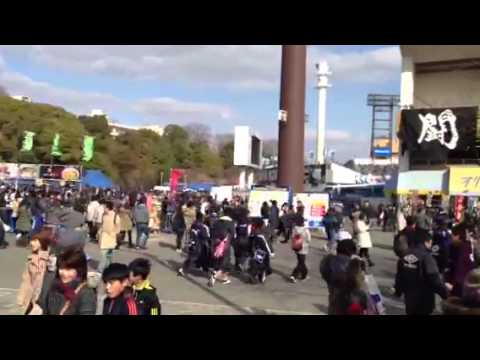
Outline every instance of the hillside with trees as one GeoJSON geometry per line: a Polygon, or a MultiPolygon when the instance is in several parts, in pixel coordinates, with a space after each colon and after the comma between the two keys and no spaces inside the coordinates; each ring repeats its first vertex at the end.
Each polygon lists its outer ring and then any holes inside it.
{"type": "Polygon", "coordinates": [[[194,124],[184,127],[176,125],[165,126],[163,137],[150,130],[129,131],[122,135],[115,137],[111,136],[107,119],[102,116],[77,116],[59,107],[46,104],[30,103],[18,101],[6,96],[0,96],[0,161],[7,162],[39,163],[82,164],[86,169],[101,169],[121,186],[128,188],[147,188],[160,183],[163,173],[163,180],[168,181],[170,168],[184,168],[188,175],[188,181],[208,181],[227,182],[234,176],[233,163],[233,139],[216,144],[208,126],[194,124]],[[87,163],[81,163],[83,139],[85,135],[95,136],[95,150],[93,159],[87,163]],[[20,152],[24,131],[36,132],[32,152],[20,152]],[[56,133],[60,134],[60,147],[63,153],[60,157],[52,158],[50,154],[53,138],[56,133]]]}

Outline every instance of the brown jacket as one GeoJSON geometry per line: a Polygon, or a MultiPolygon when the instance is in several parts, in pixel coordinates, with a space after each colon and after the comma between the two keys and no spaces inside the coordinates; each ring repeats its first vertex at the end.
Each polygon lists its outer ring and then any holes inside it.
{"type": "Polygon", "coordinates": [[[45,271],[46,271],[49,257],[48,251],[39,251],[37,254],[33,254],[28,257],[25,269],[22,276],[22,281],[17,297],[17,304],[22,307],[24,313],[32,302],[33,305],[38,300],[42,287],[45,271]]]}
{"type": "Polygon", "coordinates": [[[120,217],[113,211],[107,211],[104,215],[99,237],[100,249],[113,249],[117,246],[116,238],[117,240],[117,235],[120,231],[121,224],[120,217]]]}

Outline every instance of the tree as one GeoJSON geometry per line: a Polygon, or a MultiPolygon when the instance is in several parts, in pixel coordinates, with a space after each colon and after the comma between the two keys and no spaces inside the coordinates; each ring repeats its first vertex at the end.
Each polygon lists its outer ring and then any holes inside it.
{"type": "Polygon", "coordinates": [[[222,161],[223,168],[226,169],[230,168],[233,166],[234,154],[234,143],[235,142],[231,141],[230,142],[223,144],[223,146],[219,149],[219,153],[222,161]]]}
{"type": "Polygon", "coordinates": [[[212,135],[210,127],[207,125],[195,123],[186,126],[185,129],[189,136],[190,141],[196,143],[203,143],[210,144],[210,143],[212,139],[212,135]]]}
{"type": "Polygon", "coordinates": [[[278,155],[278,140],[274,139],[271,139],[263,141],[263,156],[267,158],[269,158],[274,157],[278,155]]]}

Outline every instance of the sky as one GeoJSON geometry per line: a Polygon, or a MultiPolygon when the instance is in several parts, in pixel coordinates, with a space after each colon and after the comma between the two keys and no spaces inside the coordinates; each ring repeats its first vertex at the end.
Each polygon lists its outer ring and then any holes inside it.
{"type": "MultiPolygon", "coordinates": [[[[277,139],[281,56],[281,46],[273,45],[94,45],[0,45],[0,84],[9,94],[30,96],[34,102],[48,103],[60,106],[76,114],[87,114],[93,109],[102,109],[116,122],[129,125],[156,125],[201,123],[209,125],[214,133],[233,133],[235,125],[249,125],[265,139],[277,139]]],[[[313,151],[317,110],[317,91],[315,87],[315,63],[326,60],[329,64],[332,72],[327,98],[327,147],[335,152],[335,158],[339,160],[368,156],[371,121],[371,109],[365,104],[369,93],[400,94],[400,51],[398,45],[312,45],[307,48],[307,84],[306,113],[310,116],[306,127],[306,153],[313,151]]]]}

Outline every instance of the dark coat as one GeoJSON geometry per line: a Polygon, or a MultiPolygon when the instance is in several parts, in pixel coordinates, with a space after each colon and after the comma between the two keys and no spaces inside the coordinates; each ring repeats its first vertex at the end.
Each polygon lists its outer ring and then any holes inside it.
{"type": "Polygon", "coordinates": [[[268,218],[269,222],[269,226],[272,231],[278,228],[279,224],[279,208],[276,206],[272,206],[270,209],[269,217],[268,218]]]}
{"type": "Polygon", "coordinates": [[[103,315],[140,315],[140,310],[138,305],[132,295],[123,294],[118,297],[113,299],[107,297],[104,301],[103,310],[103,315]]]}
{"type": "MultiPolygon", "coordinates": [[[[76,298],[72,302],[69,308],[64,315],[95,315],[96,311],[97,299],[94,290],[85,285],[78,293],[76,298]]],[[[43,310],[45,315],[59,315],[66,301],[62,291],[59,285],[61,283],[57,278],[53,283],[47,295],[43,310]]],[[[71,285],[73,290],[77,287],[79,283],[77,281],[71,285]]]]}
{"type": "Polygon", "coordinates": [[[407,315],[428,315],[432,313],[435,307],[435,293],[444,299],[447,298],[448,293],[438,269],[437,265],[430,252],[425,248],[424,244],[419,244],[414,248],[410,249],[400,261],[399,268],[399,282],[398,286],[400,290],[404,295],[407,315]]]}

